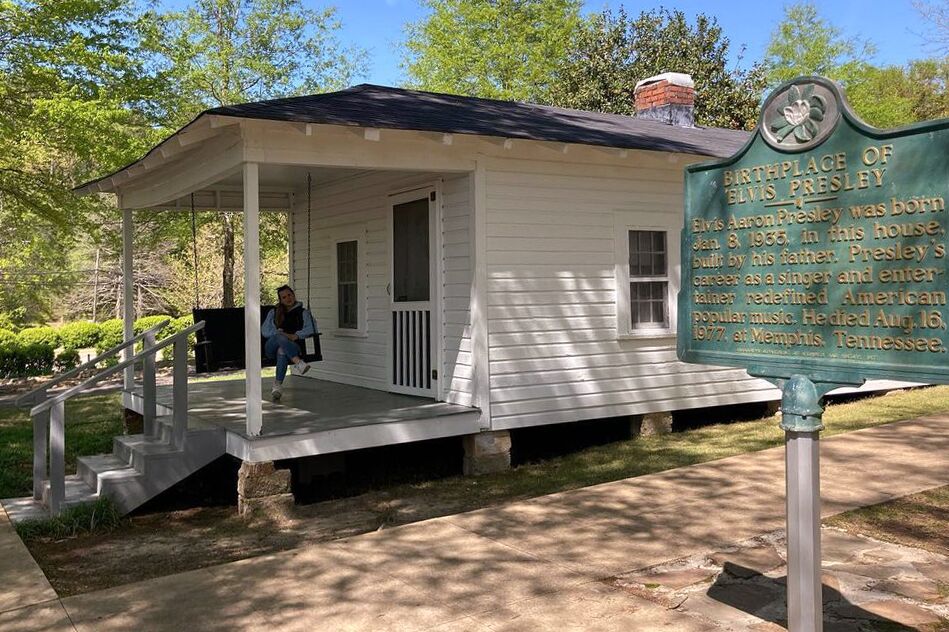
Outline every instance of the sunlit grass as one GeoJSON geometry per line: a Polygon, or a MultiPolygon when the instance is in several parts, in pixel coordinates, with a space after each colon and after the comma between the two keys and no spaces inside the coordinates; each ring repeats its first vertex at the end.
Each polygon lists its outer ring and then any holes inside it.
{"type": "MultiPolygon", "coordinates": [[[[720,423],[678,433],[648,436],[595,447],[543,462],[524,465],[509,471],[477,477],[454,477],[423,484],[407,484],[388,490],[394,497],[403,494],[414,495],[423,491],[456,498],[460,504],[472,506],[530,497],[648,474],[783,445],[784,437],[777,415],[756,420],[720,423]]],[[[826,437],[949,409],[949,385],[899,392],[828,406],[823,417],[825,428],[821,436],[826,437]]]]}

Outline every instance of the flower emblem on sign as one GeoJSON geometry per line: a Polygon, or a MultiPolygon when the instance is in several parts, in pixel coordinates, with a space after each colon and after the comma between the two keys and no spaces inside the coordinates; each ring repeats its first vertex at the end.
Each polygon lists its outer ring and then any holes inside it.
{"type": "Polygon", "coordinates": [[[762,108],[758,129],[762,138],[766,144],[777,150],[796,153],[808,150],[823,143],[834,131],[840,118],[842,98],[834,84],[820,77],[801,77],[781,86],[769,96],[762,108]]]}
{"type": "Polygon", "coordinates": [[[814,93],[814,85],[810,84],[801,89],[796,85],[792,85],[787,92],[787,104],[783,108],[779,105],[775,116],[770,123],[770,129],[779,143],[783,142],[787,137],[793,134],[793,138],[800,143],[807,143],[814,139],[820,133],[821,125],[824,120],[827,108],[827,101],[820,95],[814,93]]]}

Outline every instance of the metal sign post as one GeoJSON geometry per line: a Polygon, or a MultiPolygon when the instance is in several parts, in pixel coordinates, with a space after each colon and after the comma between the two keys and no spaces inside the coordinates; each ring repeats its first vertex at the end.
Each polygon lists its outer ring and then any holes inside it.
{"type": "Polygon", "coordinates": [[[819,437],[823,407],[817,386],[804,376],[794,375],[784,386],[782,394],[782,428],[785,432],[787,526],[787,592],[788,628],[790,632],[822,632],[822,618],[820,515],[819,437]]]}

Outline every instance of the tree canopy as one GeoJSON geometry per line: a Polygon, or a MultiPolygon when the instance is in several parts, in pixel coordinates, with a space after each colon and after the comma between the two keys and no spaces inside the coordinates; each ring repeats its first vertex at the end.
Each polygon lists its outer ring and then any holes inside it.
{"type": "Polygon", "coordinates": [[[430,91],[509,100],[545,102],[555,78],[554,70],[566,53],[567,45],[580,21],[580,0],[421,0],[430,13],[423,20],[408,25],[404,63],[410,86],[430,91]]]}
{"type": "Polygon", "coordinates": [[[586,20],[573,37],[567,54],[556,69],[557,80],[550,94],[552,103],[572,108],[631,114],[635,111],[633,95],[636,82],[660,73],[669,71],[689,73],[696,85],[695,113],[697,122],[702,125],[746,129],[753,127],[757,119],[758,96],[763,86],[763,77],[760,67],[755,65],[748,70],[728,69],[729,39],[725,37],[715,18],[699,13],[691,25],[683,12],[663,9],[643,12],[633,20],[621,8],[616,14],[607,10],[586,20]]]}

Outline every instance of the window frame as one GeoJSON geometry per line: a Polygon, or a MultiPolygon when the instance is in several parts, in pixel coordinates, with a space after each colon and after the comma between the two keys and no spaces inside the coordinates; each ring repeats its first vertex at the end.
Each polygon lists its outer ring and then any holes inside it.
{"type": "Polygon", "coordinates": [[[616,305],[616,334],[618,339],[662,338],[675,337],[677,329],[677,298],[680,286],[680,237],[681,225],[676,223],[670,218],[662,218],[657,214],[625,213],[615,213],[614,218],[616,305]],[[629,277],[629,231],[664,232],[666,239],[666,272],[665,276],[639,277],[629,277]],[[666,325],[653,327],[643,326],[633,328],[631,319],[630,282],[638,281],[663,281],[667,283],[665,302],[668,321],[666,325]]]}
{"type": "Polygon", "coordinates": [[[366,294],[368,288],[366,266],[366,228],[361,225],[335,229],[331,235],[331,269],[330,278],[332,286],[332,310],[333,326],[332,333],[337,336],[360,337],[368,337],[367,323],[366,294]],[[339,322],[339,278],[338,249],[339,243],[356,242],[356,292],[357,296],[356,305],[356,328],[340,327],[339,322]]]}

